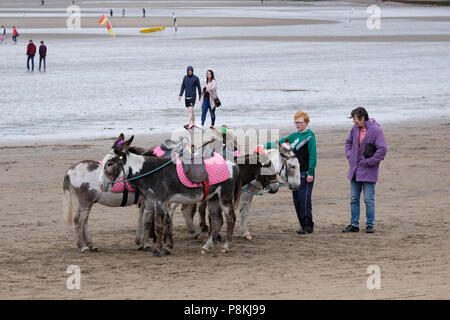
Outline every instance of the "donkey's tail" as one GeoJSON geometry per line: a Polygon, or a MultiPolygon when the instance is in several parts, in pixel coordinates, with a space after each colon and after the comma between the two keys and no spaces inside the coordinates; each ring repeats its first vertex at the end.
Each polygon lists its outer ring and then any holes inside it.
{"type": "Polygon", "coordinates": [[[239,178],[236,186],[234,192],[233,200],[234,202],[234,210],[236,211],[239,209],[240,201],[242,190],[241,191],[242,187],[241,179],[239,178]]]}
{"type": "Polygon", "coordinates": [[[71,225],[73,221],[73,211],[77,209],[73,207],[78,201],[78,199],[74,199],[74,190],[71,184],[69,176],[67,172],[64,177],[63,186],[63,212],[64,218],[67,224],[67,225],[71,225]]]}

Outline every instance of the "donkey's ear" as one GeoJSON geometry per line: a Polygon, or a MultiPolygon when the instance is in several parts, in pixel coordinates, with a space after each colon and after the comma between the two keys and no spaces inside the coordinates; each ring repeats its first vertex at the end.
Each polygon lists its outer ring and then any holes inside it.
{"type": "Polygon", "coordinates": [[[129,140],[125,141],[122,145],[122,152],[126,152],[130,146],[134,138],[134,134],[129,140]]]}
{"type": "Polygon", "coordinates": [[[292,148],[290,143],[288,139],[287,139],[279,146],[282,148],[286,150],[286,151],[290,151],[292,148]]]}
{"type": "Polygon", "coordinates": [[[113,149],[120,149],[121,144],[124,142],[124,138],[125,138],[123,133],[121,133],[118,138],[117,138],[113,144],[113,149]]]}

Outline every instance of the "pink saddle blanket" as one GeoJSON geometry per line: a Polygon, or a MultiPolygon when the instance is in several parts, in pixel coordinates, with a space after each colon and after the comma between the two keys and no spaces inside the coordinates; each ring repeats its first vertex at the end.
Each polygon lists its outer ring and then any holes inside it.
{"type": "MultiPolygon", "coordinates": [[[[111,189],[111,192],[116,193],[123,193],[124,191],[124,183],[121,181],[117,182],[116,182],[111,189]]],[[[137,190],[131,186],[128,181],[126,182],[125,182],[127,186],[128,191],[130,192],[134,192],[137,190]]],[[[123,180],[123,176],[122,178],[119,180],[123,180]]]]}
{"type": "MultiPolygon", "coordinates": [[[[223,182],[229,178],[230,174],[228,166],[224,158],[219,154],[214,152],[214,156],[210,158],[205,160],[204,159],[205,167],[208,173],[209,185],[214,185],[223,182]]],[[[183,167],[180,159],[178,157],[176,160],[176,169],[178,177],[184,186],[191,188],[203,187],[202,183],[194,183],[190,181],[184,173],[183,167]]]]}

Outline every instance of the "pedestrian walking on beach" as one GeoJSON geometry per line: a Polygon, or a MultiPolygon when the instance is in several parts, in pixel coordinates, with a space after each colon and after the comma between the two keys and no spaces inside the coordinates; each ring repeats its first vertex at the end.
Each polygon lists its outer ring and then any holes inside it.
{"type": "Polygon", "coordinates": [[[145,8],[142,8],[143,17],[144,19],[146,15],[146,11],[145,8]]]}
{"type": "Polygon", "coordinates": [[[41,6],[44,6],[45,3],[44,0],[41,0],[41,6]]]}
{"type": "Polygon", "coordinates": [[[173,14],[173,23],[175,32],[177,32],[177,26],[176,17],[174,13],[173,14]]]}
{"type": "MultiPolygon", "coordinates": [[[[315,178],[315,170],[317,161],[316,140],[315,135],[311,130],[307,128],[310,122],[309,114],[300,110],[294,114],[294,123],[297,131],[278,141],[281,144],[288,140],[300,164],[300,168],[301,184],[298,190],[293,191],[293,201],[299,223],[301,228],[296,231],[299,234],[308,234],[313,233],[314,225],[312,214],[312,194],[315,178]]],[[[275,148],[279,148],[276,142],[265,143],[264,147],[268,149],[275,148]]]]}
{"type": "Polygon", "coordinates": [[[45,73],[46,71],[46,60],[47,48],[45,44],[44,46],[44,41],[42,41],[40,42],[39,53],[39,57],[40,55],[39,62],[39,71],[41,71],[41,62],[43,62],[44,70],[45,73]]]}
{"type": "Polygon", "coordinates": [[[196,99],[196,88],[198,91],[199,97],[201,97],[201,90],[200,81],[198,77],[194,75],[194,71],[192,66],[187,66],[187,75],[183,79],[179,95],[179,100],[180,102],[184,92],[185,98],[185,105],[189,110],[189,118],[188,122],[184,127],[187,129],[191,129],[195,126],[195,122],[194,107],[196,99]]]}
{"type": "Polygon", "coordinates": [[[15,26],[13,26],[12,41],[13,39],[15,45],[17,42],[17,38],[19,35],[19,34],[15,26]]]}
{"type": "Polygon", "coordinates": [[[110,17],[113,17],[113,11],[114,10],[110,9],[110,17]]]}
{"type": "Polygon", "coordinates": [[[34,71],[34,59],[36,52],[36,47],[32,40],[29,40],[29,45],[28,43],[27,48],[26,55],[28,56],[27,61],[27,70],[30,70],[29,62],[31,61],[32,63],[32,67],[31,71],[34,71]]]}
{"type": "Polygon", "coordinates": [[[387,151],[387,147],[383,132],[380,126],[374,119],[370,119],[366,110],[362,107],[358,107],[351,112],[351,117],[353,120],[354,124],[345,143],[345,153],[349,163],[348,179],[350,180],[350,199],[351,215],[350,224],[342,232],[359,232],[360,202],[361,191],[364,191],[364,200],[366,207],[366,233],[374,233],[375,211],[375,185],[378,179],[378,174],[380,163],[385,157],[387,151]]]}
{"type": "Polygon", "coordinates": [[[217,97],[217,88],[214,73],[212,70],[208,70],[206,74],[206,84],[203,90],[200,101],[200,105],[202,106],[202,117],[201,115],[202,130],[204,127],[204,125],[208,111],[210,112],[211,118],[211,128],[213,128],[215,123],[215,109],[216,107],[214,102],[217,97]]]}
{"type": "Polygon", "coordinates": [[[123,9],[122,13],[122,17],[125,17],[125,9],[123,9]]]}
{"type": "Polygon", "coordinates": [[[2,25],[1,36],[1,43],[7,44],[7,32],[5,27],[3,26],[2,25]]]}

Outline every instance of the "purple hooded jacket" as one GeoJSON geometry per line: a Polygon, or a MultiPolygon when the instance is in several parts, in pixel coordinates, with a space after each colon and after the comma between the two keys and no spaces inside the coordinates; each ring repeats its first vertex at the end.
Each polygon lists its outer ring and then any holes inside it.
{"type": "Polygon", "coordinates": [[[387,152],[387,145],[381,128],[377,122],[373,119],[369,119],[366,123],[366,134],[361,143],[360,149],[358,153],[359,133],[359,127],[355,124],[352,128],[348,137],[345,143],[345,153],[349,163],[348,179],[352,180],[356,172],[356,181],[361,182],[368,182],[375,183],[378,179],[378,171],[380,163],[384,158],[387,152]],[[366,159],[363,154],[367,142],[376,145],[376,153],[371,157],[366,159]]]}

